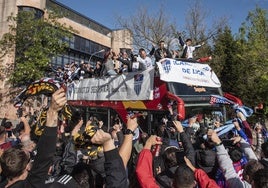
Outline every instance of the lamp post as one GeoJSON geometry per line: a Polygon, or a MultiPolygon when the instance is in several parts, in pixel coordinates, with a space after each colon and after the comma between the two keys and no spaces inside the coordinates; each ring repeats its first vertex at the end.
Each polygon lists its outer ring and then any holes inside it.
{"type": "Polygon", "coordinates": [[[106,49],[102,49],[102,50],[95,52],[92,54],[91,55],[89,59],[89,64],[90,62],[92,57],[97,54],[100,53],[104,52],[105,50],[106,49]]]}

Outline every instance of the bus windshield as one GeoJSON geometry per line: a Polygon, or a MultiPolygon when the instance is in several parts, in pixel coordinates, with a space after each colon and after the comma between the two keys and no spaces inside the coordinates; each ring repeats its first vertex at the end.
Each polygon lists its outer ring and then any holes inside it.
{"type": "Polygon", "coordinates": [[[168,85],[168,90],[175,95],[180,97],[181,98],[182,98],[185,103],[185,106],[197,106],[203,105],[208,106],[209,104],[210,99],[210,95],[222,95],[222,93],[221,88],[208,87],[200,86],[193,86],[181,83],[173,82],[168,82],[167,87],[168,85]]]}
{"type": "Polygon", "coordinates": [[[185,111],[186,114],[188,114],[188,119],[191,115],[195,115],[198,114],[202,116],[202,123],[203,123],[208,126],[209,125],[213,124],[213,122],[217,121],[222,123],[227,120],[226,119],[226,110],[224,106],[219,104],[215,105],[211,105],[210,102],[210,96],[213,95],[222,95],[222,93],[221,88],[210,87],[198,86],[193,86],[181,83],[173,82],[168,82],[167,85],[170,92],[179,97],[184,101],[185,111]]]}

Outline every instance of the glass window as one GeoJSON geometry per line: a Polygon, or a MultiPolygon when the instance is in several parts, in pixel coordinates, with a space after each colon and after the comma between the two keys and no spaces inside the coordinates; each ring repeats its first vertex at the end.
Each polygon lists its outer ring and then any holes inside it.
{"type": "Polygon", "coordinates": [[[60,63],[62,63],[62,56],[58,56],[56,59],[57,64],[60,63]]]}
{"type": "Polygon", "coordinates": [[[69,63],[69,59],[66,55],[65,57],[64,55],[63,62],[65,64],[69,63]]]}
{"type": "Polygon", "coordinates": [[[70,42],[70,48],[73,49],[74,49],[74,43],[70,42]]]}
{"type": "Polygon", "coordinates": [[[98,51],[98,47],[96,43],[92,42],[91,45],[91,53],[90,51],[91,54],[97,52],[98,51]]]}
{"type": "Polygon", "coordinates": [[[75,54],[72,52],[70,52],[69,55],[70,57],[74,57],[75,54]]]}
{"type": "Polygon", "coordinates": [[[85,52],[85,46],[86,40],[83,38],[81,38],[80,41],[80,50],[83,52],[85,52]]]}
{"type": "Polygon", "coordinates": [[[80,40],[81,38],[77,36],[75,36],[74,45],[74,49],[80,50],[80,40]]]}
{"type": "Polygon", "coordinates": [[[35,15],[35,18],[42,18],[44,14],[44,12],[43,11],[36,8],[24,6],[19,6],[18,9],[20,11],[33,11],[35,15]]]}
{"type": "Polygon", "coordinates": [[[86,40],[85,45],[85,52],[88,53],[90,52],[90,41],[88,40],[86,40]]]}
{"type": "Polygon", "coordinates": [[[96,31],[105,35],[109,34],[111,31],[110,29],[98,23],[91,19],[86,17],[79,13],[75,12],[69,8],[61,4],[61,3],[50,0],[47,0],[46,3],[46,8],[49,10],[57,9],[61,11],[64,16],[74,21],[92,29],[96,31]]]}

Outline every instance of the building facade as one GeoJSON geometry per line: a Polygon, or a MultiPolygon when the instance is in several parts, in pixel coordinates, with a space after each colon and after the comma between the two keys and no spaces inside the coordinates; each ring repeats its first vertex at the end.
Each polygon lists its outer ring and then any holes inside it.
{"type": "MultiPolygon", "coordinates": [[[[65,64],[74,62],[79,64],[83,61],[93,63],[102,59],[105,51],[111,49],[117,53],[124,49],[129,51],[132,47],[132,33],[128,30],[113,30],[93,20],[66,6],[65,5],[54,0],[0,0],[0,38],[6,33],[9,32],[9,28],[8,16],[15,15],[21,10],[34,10],[37,16],[47,16],[47,10],[50,10],[55,7],[67,16],[60,19],[59,22],[64,23],[68,26],[70,26],[79,33],[74,33],[72,37],[63,40],[69,43],[69,48],[65,53],[51,59],[52,66],[62,66],[65,64]],[[97,52],[102,51],[101,54],[97,52]]],[[[15,49],[1,59],[1,67],[16,63],[15,62],[15,49]]],[[[7,94],[8,82],[7,84],[8,74],[1,79],[0,88],[2,96],[6,96],[7,94]]],[[[0,109],[5,106],[2,100],[0,109]]]]}

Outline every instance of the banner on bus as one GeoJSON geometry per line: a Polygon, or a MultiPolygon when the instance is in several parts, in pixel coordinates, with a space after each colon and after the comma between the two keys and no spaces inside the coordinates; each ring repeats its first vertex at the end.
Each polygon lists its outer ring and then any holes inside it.
{"type": "Polygon", "coordinates": [[[164,81],[171,82],[177,82],[186,84],[190,85],[194,85],[208,87],[221,87],[221,83],[216,75],[212,70],[209,65],[205,64],[197,63],[193,63],[171,59],[165,58],[167,59],[162,59],[161,61],[157,62],[158,68],[159,66],[160,79],[164,81]]]}
{"type": "Polygon", "coordinates": [[[118,75],[113,77],[91,78],[87,79],[83,79],[79,81],[74,81],[68,84],[67,89],[67,99],[70,100],[102,100],[100,101],[107,100],[119,101],[128,100],[153,100],[153,84],[154,68],[140,72],[131,72],[126,74],[118,75]]]}

